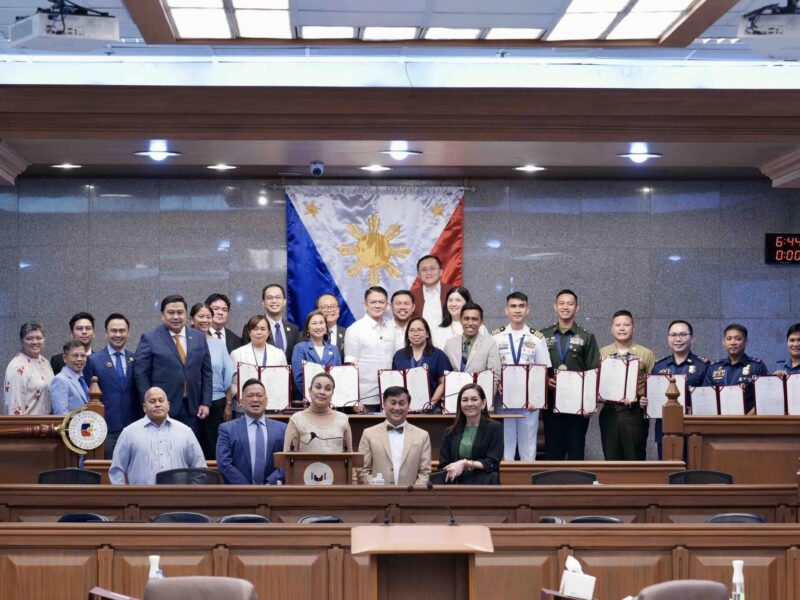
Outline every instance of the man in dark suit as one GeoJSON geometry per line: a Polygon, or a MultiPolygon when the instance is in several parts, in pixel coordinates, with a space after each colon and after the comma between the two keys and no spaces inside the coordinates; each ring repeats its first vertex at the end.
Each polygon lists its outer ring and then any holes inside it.
{"type": "MultiPolygon", "coordinates": [[[[283,351],[287,358],[287,362],[291,363],[294,345],[299,341],[300,328],[283,317],[283,311],[287,303],[284,287],[277,283],[269,283],[262,289],[262,299],[270,329],[269,343],[283,351]]],[[[243,344],[249,343],[249,333],[246,325],[241,336],[243,344]]]]}
{"type": "Polygon", "coordinates": [[[177,294],[163,298],[161,305],[162,324],[143,334],[135,353],[134,368],[136,385],[143,402],[145,391],[155,386],[161,388],[166,393],[170,403],[169,416],[198,431],[196,419],[205,419],[208,415],[212,399],[212,370],[210,353],[204,334],[198,330],[186,327],[187,307],[185,299],[177,294]]]}
{"type": "Polygon", "coordinates": [[[341,357],[344,357],[344,348],[345,328],[338,325],[338,321],[340,314],[340,308],[338,300],[335,295],[326,293],[319,296],[316,302],[316,308],[324,314],[329,334],[328,342],[338,348],[341,357]]]}
{"type": "Polygon", "coordinates": [[[433,255],[425,255],[417,261],[417,272],[421,285],[411,290],[414,302],[414,317],[420,316],[424,317],[432,329],[439,326],[442,321],[442,306],[447,294],[453,286],[441,279],[442,271],[440,259],[433,255]]]}
{"type": "Polygon", "coordinates": [[[210,336],[215,337],[224,341],[229,354],[235,349],[243,345],[241,337],[236,334],[226,327],[229,319],[230,309],[230,300],[225,294],[219,293],[211,293],[204,302],[212,309],[212,322],[208,332],[210,336]]]}
{"type": "Polygon", "coordinates": [[[105,321],[105,332],[108,343],[105,348],[89,356],[84,371],[85,380],[90,384],[93,376],[97,376],[102,395],[101,400],[105,408],[105,418],[108,428],[104,449],[104,457],[110,461],[118,438],[122,430],[134,421],[142,417],[142,409],[136,389],[134,375],[134,353],[125,349],[130,333],[130,325],[128,319],[120,313],[112,313],[105,321]]]}
{"type": "MultiPolygon", "coordinates": [[[[69,322],[70,332],[73,339],[79,340],[83,343],[87,356],[91,355],[92,351],[91,345],[95,334],[94,330],[95,320],[93,316],[87,312],[79,312],[72,316],[69,322]]],[[[50,358],[50,362],[54,375],[58,374],[64,366],[64,359],[62,353],[57,353],[50,358]]]]}
{"type": "Polygon", "coordinates": [[[283,451],[284,440],[287,427],[284,423],[266,418],[265,413],[267,397],[264,385],[257,379],[250,379],[243,384],[241,404],[245,411],[245,416],[220,425],[216,449],[216,454],[218,469],[227,484],[274,484],[284,480],[284,469],[275,467],[273,453],[283,451]]]}

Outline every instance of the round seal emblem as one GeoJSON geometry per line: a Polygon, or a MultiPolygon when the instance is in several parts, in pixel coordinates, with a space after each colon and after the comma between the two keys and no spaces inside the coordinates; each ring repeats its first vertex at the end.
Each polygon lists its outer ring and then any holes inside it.
{"type": "Polygon", "coordinates": [[[102,416],[95,412],[90,410],[84,410],[72,416],[68,428],[68,436],[73,445],[83,450],[93,450],[102,445],[107,436],[108,431],[106,422],[102,416]]]}
{"type": "Polygon", "coordinates": [[[333,485],[333,481],[334,477],[332,469],[325,463],[319,462],[315,462],[308,465],[305,470],[303,475],[304,483],[307,485],[333,485]]]}

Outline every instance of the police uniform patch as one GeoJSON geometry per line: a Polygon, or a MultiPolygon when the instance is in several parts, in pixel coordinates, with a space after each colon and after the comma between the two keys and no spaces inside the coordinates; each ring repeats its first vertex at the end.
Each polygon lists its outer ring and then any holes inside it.
{"type": "Polygon", "coordinates": [[[751,367],[750,365],[745,365],[743,369],[742,374],[746,376],[750,375],[751,367]]]}
{"type": "Polygon", "coordinates": [[[695,365],[690,365],[688,369],[688,373],[692,374],[696,373],[696,369],[697,370],[695,365]]]}
{"type": "Polygon", "coordinates": [[[714,371],[712,375],[712,378],[717,379],[724,378],[725,374],[725,372],[724,368],[720,367],[714,371]]]}

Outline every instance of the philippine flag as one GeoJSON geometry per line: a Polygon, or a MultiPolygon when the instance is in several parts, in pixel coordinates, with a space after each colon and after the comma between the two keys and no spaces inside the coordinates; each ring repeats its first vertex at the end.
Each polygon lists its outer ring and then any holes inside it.
{"type": "Polygon", "coordinates": [[[288,186],[287,191],[287,267],[288,299],[290,319],[301,325],[321,294],[330,293],[337,296],[341,307],[339,324],[346,327],[364,314],[363,293],[368,286],[381,285],[390,293],[417,285],[416,262],[421,257],[430,253],[439,257],[443,266],[442,280],[454,285],[461,285],[463,260],[463,187],[288,186]]]}

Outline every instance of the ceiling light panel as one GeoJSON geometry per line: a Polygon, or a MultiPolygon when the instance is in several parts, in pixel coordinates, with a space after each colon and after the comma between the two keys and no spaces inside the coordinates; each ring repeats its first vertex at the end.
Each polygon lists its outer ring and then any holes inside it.
{"type": "Polygon", "coordinates": [[[166,4],[170,8],[223,8],[223,0],[167,0],[166,4]]]}
{"type": "Polygon", "coordinates": [[[223,39],[232,37],[224,9],[197,9],[181,8],[171,10],[171,15],[177,29],[179,38],[189,38],[202,39],[206,38],[223,39]]]}
{"type": "Polygon", "coordinates": [[[362,34],[362,39],[369,41],[382,41],[411,40],[416,39],[419,30],[415,27],[365,27],[362,34]]]}
{"type": "Polygon", "coordinates": [[[687,10],[698,0],[638,0],[632,7],[631,12],[682,12],[687,10]]]}
{"type": "Polygon", "coordinates": [[[681,13],[677,12],[656,12],[652,13],[642,12],[637,13],[630,13],[623,18],[620,22],[609,34],[606,39],[657,39],[680,17],[681,13]]]}
{"type": "Polygon", "coordinates": [[[293,38],[289,12],[281,10],[236,10],[235,15],[240,37],[247,38],[290,39],[293,38]]]}
{"type": "Polygon", "coordinates": [[[318,26],[303,26],[301,29],[301,37],[304,39],[351,39],[355,37],[355,27],[340,27],[318,26]]]}
{"type": "Polygon", "coordinates": [[[630,0],[572,0],[566,12],[568,13],[620,13],[630,2],[630,0]]]}
{"type": "Polygon", "coordinates": [[[612,22],[617,17],[617,13],[600,13],[596,14],[582,13],[566,13],[559,21],[547,37],[547,41],[572,40],[585,40],[598,39],[608,28],[612,22]]]}
{"type": "Polygon", "coordinates": [[[544,32],[544,29],[532,28],[492,28],[487,33],[484,39],[491,40],[530,40],[539,39],[544,32]]]}
{"type": "Polygon", "coordinates": [[[477,39],[481,31],[480,29],[468,29],[437,27],[432,27],[427,29],[424,35],[424,38],[430,40],[472,40],[477,39]]]}
{"type": "Polygon", "coordinates": [[[260,9],[283,10],[289,10],[289,0],[232,0],[232,5],[234,9],[260,9]]]}

